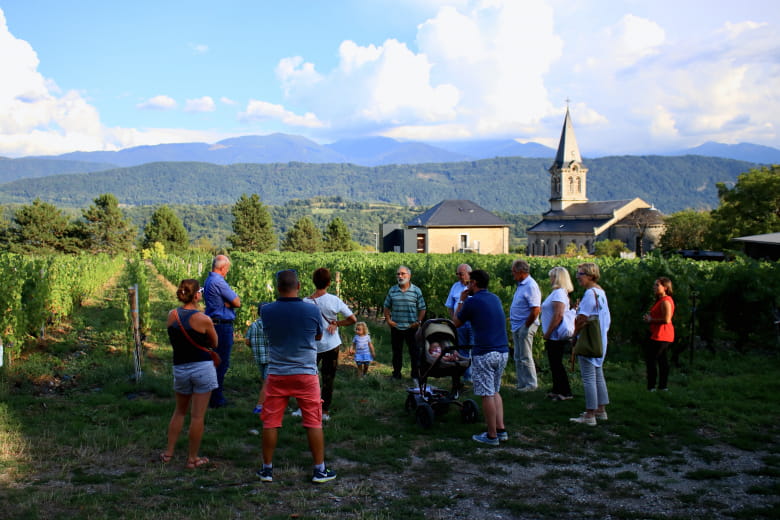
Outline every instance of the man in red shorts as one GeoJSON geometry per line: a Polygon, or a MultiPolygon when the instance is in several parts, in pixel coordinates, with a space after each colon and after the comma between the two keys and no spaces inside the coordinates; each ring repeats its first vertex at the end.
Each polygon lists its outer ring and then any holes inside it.
{"type": "Polygon", "coordinates": [[[276,301],[263,307],[263,325],[268,338],[269,350],[268,374],[265,385],[266,396],[261,416],[263,422],[262,451],[263,465],[255,474],[264,482],[273,482],[273,456],[278,438],[278,430],[282,425],[283,416],[290,397],[295,397],[302,412],[302,425],[307,431],[308,440],[314,463],[312,482],[321,483],[336,479],[336,473],[326,467],[324,457],[324,436],[322,428],[322,403],[316,362],[317,356],[316,340],[322,338],[321,317],[316,306],[304,302],[299,297],[300,283],[295,270],[283,270],[276,274],[276,285],[279,296],[276,301]]]}

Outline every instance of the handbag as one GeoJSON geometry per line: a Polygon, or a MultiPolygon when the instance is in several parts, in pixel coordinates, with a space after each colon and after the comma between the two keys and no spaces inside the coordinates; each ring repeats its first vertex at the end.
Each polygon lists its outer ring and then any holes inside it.
{"type": "MultiPolygon", "coordinates": [[[[571,354],[593,358],[599,358],[603,356],[603,343],[599,315],[589,316],[586,324],[580,331],[571,354]]],[[[597,307],[600,313],[600,306],[598,300],[598,295],[594,290],[594,295],[597,307]]]]}
{"type": "Polygon", "coordinates": [[[221,358],[217,352],[210,348],[203,347],[194,341],[189,335],[186,330],[183,326],[181,321],[179,317],[177,309],[174,309],[174,314],[182,332],[187,340],[196,347],[209,353],[213,362],[214,366],[217,367],[221,364],[221,358]]]}

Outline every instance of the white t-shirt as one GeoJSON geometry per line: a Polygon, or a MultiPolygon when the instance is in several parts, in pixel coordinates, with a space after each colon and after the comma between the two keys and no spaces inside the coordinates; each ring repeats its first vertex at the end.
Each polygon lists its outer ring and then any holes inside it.
{"type": "MultiPolygon", "coordinates": [[[[541,306],[541,321],[543,334],[546,333],[555,313],[553,303],[558,302],[564,304],[564,310],[568,312],[569,306],[569,299],[568,294],[565,289],[559,287],[552,292],[544,301],[541,306]]],[[[557,327],[551,334],[549,339],[555,341],[565,339],[571,337],[571,332],[568,326],[565,314],[557,327]]]]}
{"type": "Polygon", "coordinates": [[[308,297],[302,300],[317,306],[321,314],[323,334],[322,339],[316,342],[318,353],[326,352],[338,347],[342,342],[338,330],[332,335],[326,330],[330,322],[338,320],[338,315],[340,314],[347,318],[354,314],[341,299],[334,295],[327,293],[315,299],[308,297]]]}
{"type": "Polygon", "coordinates": [[[599,288],[592,288],[585,291],[578,310],[578,315],[582,315],[589,316],[598,315],[601,329],[603,345],[603,354],[601,358],[585,358],[595,366],[598,367],[602,366],[605,357],[607,352],[607,335],[611,322],[611,317],[605,292],[599,288]],[[598,294],[598,304],[597,304],[595,294],[598,294]]]}

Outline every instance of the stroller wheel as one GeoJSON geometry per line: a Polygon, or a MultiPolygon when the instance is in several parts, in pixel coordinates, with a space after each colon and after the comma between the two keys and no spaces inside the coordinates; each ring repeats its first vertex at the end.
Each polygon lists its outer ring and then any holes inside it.
{"type": "Polygon", "coordinates": [[[416,398],[413,394],[409,393],[405,402],[405,410],[408,414],[409,413],[413,411],[417,408],[416,398]]]}
{"type": "Polygon", "coordinates": [[[434,420],[434,412],[431,406],[427,403],[423,403],[419,406],[418,406],[415,413],[416,417],[416,421],[419,426],[425,429],[428,429],[432,427],[434,420]]]}
{"type": "Polygon", "coordinates": [[[461,410],[461,417],[463,422],[469,424],[476,423],[479,417],[479,410],[477,405],[474,400],[469,399],[464,401],[461,410]]]}

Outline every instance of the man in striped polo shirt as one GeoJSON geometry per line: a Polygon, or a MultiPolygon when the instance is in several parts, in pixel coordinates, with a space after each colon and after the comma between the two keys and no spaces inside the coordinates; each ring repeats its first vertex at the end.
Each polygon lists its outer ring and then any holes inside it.
{"type": "Polygon", "coordinates": [[[411,270],[405,266],[399,266],[396,273],[398,283],[390,288],[384,302],[383,309],[386,322],[391,327],[391,337],[393,373],[393,378],[400,379],[401,375],[403,348],[403,342],[407,345],[411,363],[411,377],[416,381],[419,376],[418,371],[418,354],[415,342],[415,334],[425,316],[426,306],[421,290],[411,282],[411,270]]]}

